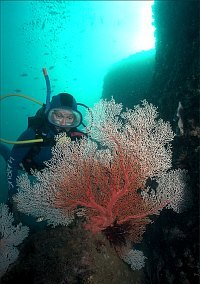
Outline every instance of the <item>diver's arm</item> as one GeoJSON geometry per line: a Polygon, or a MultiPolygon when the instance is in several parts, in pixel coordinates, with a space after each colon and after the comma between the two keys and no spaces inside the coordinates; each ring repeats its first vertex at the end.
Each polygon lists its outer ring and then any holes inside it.
{"type": "MultiPolygon", "coordinates": [[[[8,160],[7,165],[7,170],[8,190],[8,195],[9,201],[16,192],[17,194],[16,178],[17,180],[18,171],[20,168],[20,164],[26,156],[34,144],[35,143],[31,143],[29,144],[15,144],[12,149],[11,154],[8,160]]],[[[29,140],[35,139],[35,132],[32,128],[28,128],[27,130],[22,133],[18,139],[18,141],[29,140]]]]}

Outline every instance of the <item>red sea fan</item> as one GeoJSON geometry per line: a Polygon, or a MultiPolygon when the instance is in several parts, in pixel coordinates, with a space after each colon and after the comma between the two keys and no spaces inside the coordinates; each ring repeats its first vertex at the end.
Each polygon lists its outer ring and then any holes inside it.
{"type": "MultiPolygon", "coordinates": [[[[152,200],[145,201],[138,189],[145,187],[146,178],[144,168],[141,172],[139,163],[135,158],[127,156],[116,142],[116,149],[113,148],[112,155],[108,155],[110,160],[107,166],[96,157],[96,153],[92,151],[92,143],[89,141],[81,141],[76,150],[76,156],[73,155],[73,164],[79,165],[76,168],[76,174],[73,172],[57,183],[58,190],[55,196],[55,207],[65,209],[71,207],[73,210],[79,206],[85,207],[85,214],[87,221],[86,228],[90,230],[94,233],[104,230],[107,236],[110,228],[110,237],[112,238],[111,233],[117,237],[117,229],[121,230],[125,236],[126,234],[125,230],[128,230],[127,235],[135,242],[140,240],[141,236],[145,229],[145,225],[149,222],[148,215],[158,212],[166,203],[156,206],[152,200]],[[91,152],[93,155],[83,157],[84,149],[91,147],[91,152]],[[126,224],[124,230],[122,224],[126,224]]],[[[73,144],[72,148],[78,146],[73,144]]],[[[66,171],[62,172],[65,176],[66,171]]]]}
{"type": "Polygon", "coordinates": [[[101,231],[114,243],[125,243],[127,238],[132,241],[139,242],[146,226],[150,221],[148,217],[153,214],[158,214],[163,207],[170,206],[177,211],[183,207],[184,179],[185,172],[179,170],[175,171],[170,170],[172,153],[170,143],[174,136],[169,124],[157,118],[158,114],[154,106],[145,102],[140,106],[122,113],[122,106],[112,100],[108,102],[102,100],[93,108],[94,120],[89,138],[76,142],[69,142],[63,134],[58,137],[56,145],[53,150],[53,158],[46,163],[47,168],[40,172],[35,172],[36,181],[31,184],[26,175],[18,179],[20,190],[17,197],[19,209],[26,212],[24,203],[30,202],[36,216],[42,213],[48,221],[54,218],[54,224],[65,223],[64,216],[68,216],[70,220],[72,214],[79,214],[82,209],[86,221],[85,227],[94,233],[101,231]]]}

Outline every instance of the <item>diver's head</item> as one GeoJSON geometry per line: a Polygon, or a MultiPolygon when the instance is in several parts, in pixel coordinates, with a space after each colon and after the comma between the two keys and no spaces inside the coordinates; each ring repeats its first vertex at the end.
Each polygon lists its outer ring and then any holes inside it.
{"type": "Polygon", "coordinates": [[[82,120],[82,116],[80,112],[77,109],[77,105],[76,101],[73,96],[67,93],[61,93],[52,97],[49,108],[46,114],[47,116],[48,121],[55,126],[58,127],[70,129],[71,128],[77,127],[81,124],[82,120]]]}

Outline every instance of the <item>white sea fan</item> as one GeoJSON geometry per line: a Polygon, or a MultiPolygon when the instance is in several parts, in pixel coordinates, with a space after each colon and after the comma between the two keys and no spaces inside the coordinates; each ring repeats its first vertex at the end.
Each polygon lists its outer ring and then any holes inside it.
{"type": "Polygon", "coordinates": [[[17,204],[17,209],[25,214],[30,215],[36,218],[42,218],[42,220],[47,221],[47,225],[52,225],[52,227],[59,225],[63,225],[68,226],[74,219],[74,214],[73,210],[64,210],[54,207],[53,204],[54,196],[56,188],[55,187],[50,190],[48,185],[51,181],[48,178],[48,176],[45,176],[45,172],[34,172],[38,179],[36,180],[39,181],[41,177],[45,181],[47,186],[43,183],[38,182],[30,181],[28,174],[24,174],[19,177],[18,182],[20,189],[17,195],[13,197],[17,204]]]}
{"type": "Polygon", "coordinates": [[[160,199],[160,203],[164,200],[168,201],[167,209],[168,208],[172,208],[174,212],[180,213],[184,211],[191,206],[191,197],[187,188],[187,172],[186,170],[176,169],[163,174],[157,181],[158,182],[157,195],[157,199],[160,199]]]}
{"type": "Polygon", "coordinates": [[[133,270],[139,270],[144,267],[145,263],[145,259],[147,259],[148,258],[144,256],[143,252],[138,250],[133,249],[132,248],[129,252],[121,256],[121,257],[126,263],[130,265],[133,270]]]}
{"type": "Polygon", "coordinates": [[[168,206],[177,212],[184,208],[185,188],[184,171],[180,170],[172,171],[172,151],[170,142],[174,139],[174,134],[169,123],[159,119],[156,107],[144,101],[141,106],[137,106],[132,110],[122,111],[122,105],[116,103],[113,99],[109,101],[102,100],[93,107],[93,122],[88,140],[84,138],[79,141],[68,141],[63,133],[57,137],[57,143],[52,150],[52,159],[46,162],[46,167],[41,171],[32,172],[33,181],[30,181],[30,177],[26,174],[19,177],[18,182],[19,190],[15,199],[18,204],[18,209],[23,212],[38,217],[42,217],[55,226],[59,224],[68,225],[72,220],[78,206],[86,208],[85,215],[93,231],[102,230],[104,226],[109,226],[116,219],[122,222],[129,219],[159,213],[162,208],[168,206]],[[139,197],[138,187],[145,202],[138,203],[139,197]],[[155,181],[158,185],[156,189],[149,184],[149,180],[155,181]],[[107,222],[102,225],[98,218],[107,222]],[[98,217],[93,216],[95,211],[98,217]]]}
{"type": "Polygon", "coordinates": [[[148,186],[142,190],[141,194],[145,202],[149,202],[151,200],[154,205],[159,207],[163,204],[165,204],[166,208],[171,209],[175,212],[180,213],[184,211],[191,206],[191,197],[189,193],[187,182],[188,177],[186,170],[177,169],[175,170],[171,170],[167,172],[163,172],[160,176],[153,179],[154,183],[157,183],[158,186],[154,189],[148,186]]]}
{"type": "Polygon", "coordinates": [[[0,243],[0,278],[5,273],[11,263],[12,263],[17,259],[19,252],[17,248],[18,245],[23,242],[24,239],[28,236],[29,228],[26,226],[22,226],[21,222],[17,226],[13,226],[12,224],[14,220],[13,215],[14,214],[10,213],[7,205],[2,203],[1,205],[0,203],[0,238],[1,236],[0,243]]]}

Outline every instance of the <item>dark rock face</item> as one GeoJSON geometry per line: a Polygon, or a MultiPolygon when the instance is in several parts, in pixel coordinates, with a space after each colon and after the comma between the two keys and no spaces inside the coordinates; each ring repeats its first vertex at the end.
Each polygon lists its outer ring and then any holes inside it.
{"type": "Polygon", "coordinates": [[[199,22],[199,1],[156,1],[153,7],[154,20],[154,24],[156,28],[155,34],[156,42],[156,62],[154,75],[148,97],[151,101],[159,107],[162,117],[163,117],[171,122],[176,112],[179,100],[182,104],[184,109],[184,115],[198,120],[199,116],[199,111],[198,107],[199,99],[199,22]]]}
{"type": "Polygon", "coordinates": [[[104,79],[104,83],[102,97],[103,98],[111,99],[111,97],[114,97],[115,101],[119,103],[122,103],[124,107],[131,107],[137,104],[146,97],[152,80],[155,63],[155,50],[150,50],[137,53],[121,61],[113,66],[104,79]]]}
{"type": "MultiPolygon", "coordinates": [[[[176,135],[173,144],[173,167],[185,169],[188,171],[189,180],[188,182],[190,197],[187,197],[189,206],[187,212],[179,214],[174,213],[168,210],[162,212],[160,216],[154,220],[154,224],[149,225],[144,235],[144,239],[142,243],[144,253],[148,258],[144,271],[145,273],[145,283],[150,284],[169,283],[194,284],[199,282],[199,224],[198,220],[199,216],[199,153],[200,149],[199,142],[200,135],[199,112],[200,80],[200,64],[199,60],[200,51],[199,47],[200,39],[199,27],[200,19],[200,1],[155,1],[153,8],[156,43],[156,50],[155,65],[151,81],[143,82],[145,77],[141,77],[139,84],[143,84],[148,88],[139,99],[145,99],[157,106],[161,117],[165,120],[169,120],[176,135]]],[[[130,94],[138,91],[138,88],[130,89],[127,93],[125,86],[121,95],[115,96],[115,87],[117,79],[116,72],[124,74],[124,69],[120,67],[116,71],[110,72],[106,78],[103,96],[105,98],[110,98],[111,93],[117,102],[123,102],[127,106],[131,108],[139,102],[137,98],[133,99],[130,94]],[[106,90],[109,85],[109,91],[106,90]]],[[[132,75],[126,69],[126,76],[129,80],[123,82],[124,86],[128,85],[132,75]]],[[[137,70],[137,64],[133,63],[132,69],[137,70]]],[[[134,73],[132,79],[134,81],[134,73]]],[[[134,87],[134,83],[130,88],[134,87]]]]}
{"type": "Polygon", "coordinates": [[[18,259],[9,269],[2,279],[2,284],[20,283],[23,284],[57,284],[90,283],[101,284],[120,283],[125,284],[130,283],[140,283],[141,276],[141,272],[135,272],[118,257],[115,250],[111,247],[109,242],[104,235],[100,234],[94,236],[88,232],[83,228],[81,223],[77,223],[70,227],[48,228],[42,231],[30,235],[21,247],[20,255],[18,259]]]}
{"type": "Polygon", "coordinates": [[[156,67],[150,90],[147,99],[157,105],[158,105],[161,117],[171,122],[174,130],[177,134],[173,143],[173,164],[175,168],[180,168],[187,169],[189,177],[188,185],[191,196],[187,203],[192,202],[192,206],[189,206],[188,211],[181,214],[177,214],[170,212],[163,212],[158,219],[144,236],[144,245],[148,259],[145,269],[146,277],[146,283],[198,283],[199,277],[198,267],[199,265],[199,229],[198,225],[199,203],[199,140],[200,136],[199,119],[199,96],[200,92],[199,81],[199,2],[195,1],[156,1],[154,7],[154,14],[156,30],[156,67]],[[179,102],[181,103],[182,108],[178,110],[179,120],[176,115],[179,102]]]}
{"type": "Polygon", "coordinates": [[[144,253],[148,258],[144,269],[145,277],[145,283],[176,283],[180,284],[185,283],[198,283],[198,259],[199,245],[198,243],[199,239],[198,228],[196,225],[196,219],[197,217],[194,211],[182,213],[178,215],[173,212],[169,212],[167,210],[162,212],[157,221],[149,227],[144,236],[144,239],[142,244],[144,253]]]}

